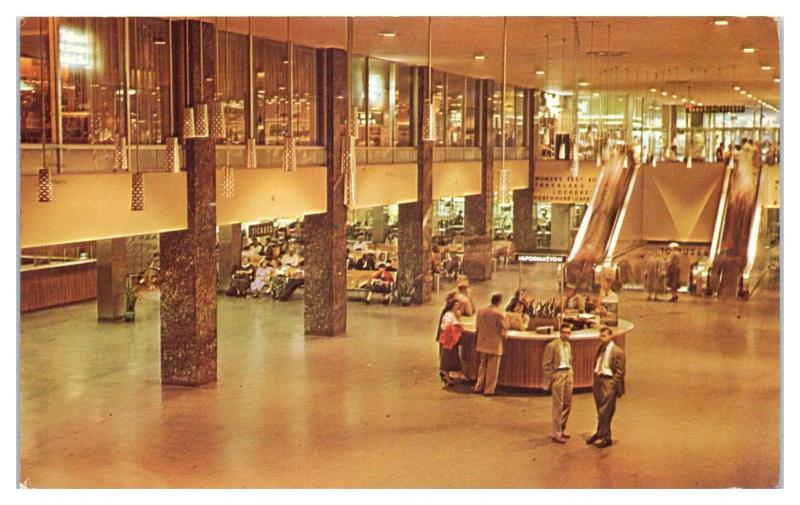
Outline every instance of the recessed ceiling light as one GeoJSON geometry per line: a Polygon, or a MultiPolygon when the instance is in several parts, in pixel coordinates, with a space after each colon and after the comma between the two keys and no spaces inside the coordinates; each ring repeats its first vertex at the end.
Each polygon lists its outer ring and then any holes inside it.
{"type": "Polygon", "coordinates": [[[166,40],[159,39],[155,39],[154,42],[155,45],[166,45],[166,40]]]}
{"type": "Polygon", "coordinates": [[[545,71],[541,69],[536,69],[535,72],[536,75],[544,75],[545,73],[545,71]]]}
{"type": "Polygon", "coordinates": [[[377,33],[378,36],[388,38],[393,38],[397,36],[397,32],[387,31],[382,31],[377,33]]]}
{"type": "Polygon", "coordinates": [[[592,96],[597,97],[601,96],[600,95],[600,93],[598,92],[594,92],[592,96]]]}
{"type": "Polygon", "coordinates": [[[733,88],[736,92],[737,91],[741,90],[741,87],[738,85],[734,85],[733,88]]]}
{"type": "Polygon", "coordinates": [[[755,52],[755,48],[748,46],[746,46],[742,48],[742,51],[745,53],[749,53],[747,54],[753,53],[755,52]]]}
{"type": "Polygon", "coordinates": [[[677,97],[676,93],[675,95],[674,93],[672,96],[673,99],[676,99],[677,97]]]}
{"type": "Polygon", "coordinates": [[[772,69],[772,66],[768,64],[761,64],[761,70],[763,70],[767,71],[772,69]]]}
{"type": "Polygon", "coordinates": [[[717,26],[726,26],[729,24],[727,20],[725,19],[720,18],[714,20],[714,24],[717,26]]]}
{"type": "Polygon", "coordinates": [[[696,104],[696,101],[695,100],[691,100],[690,102],[692,105],[696,104]]]}
{"type": "Polygon", "coordinates": [[[778,77],[774,77],[774,82],[779,83],[780,83],[780,78],[778,77]]]}
{"type": "Polygon", "coordinates": [[[701,102],[700,101],[697,105],[701,107],[703,106],[703,103],[701,102]]]}
{"type": "Polygon", "coordinates": [[[650,92],[654,93],[657,92],[657,89],[653,87],[654,88],[650,88],[650,92]]]}
{"type": "Polygon", "coordinates": [[[746,90],[741,90],[740,93],[741,95],[745,95],[747,94],[746,90]]]}
{"type": "Polygon", "coordinates": [[[748,94],[746,95],[748,98],[752,98],[752,94],[748,94]]]}
{"type": "Polygon", "coordinates": [[[681,98],[681,101],[684,103],[688,102],[687,101],[687,99],[685,98],[681,98]]]}
{"type": "Polygon", "coordinates": [[[486,56],[481,53],[475,53],[473,57],[476,60],[485,60],[486,56]]]}
{"type": "Polygon", "coordinates": [[[577,84],[581,87],[588,87],[590,83],[583,81],[582,81],[577,84]]]}
{"type": "Polygon", "coordinates": [[[666,91],[662,91],[661,94],[663,96],[667,96],[668,93],[666,91]]]}

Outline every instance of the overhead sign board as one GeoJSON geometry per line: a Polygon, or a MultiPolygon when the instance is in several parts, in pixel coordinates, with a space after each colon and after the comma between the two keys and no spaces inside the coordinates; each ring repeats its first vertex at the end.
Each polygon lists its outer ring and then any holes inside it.
{"type": "Polygon", "coordinates": [[[516,259],[518,263],[534,263],[557,264],[562,264],[566,262],[566,255],[554,255],[531,253],[516,253],[516,259]]]}

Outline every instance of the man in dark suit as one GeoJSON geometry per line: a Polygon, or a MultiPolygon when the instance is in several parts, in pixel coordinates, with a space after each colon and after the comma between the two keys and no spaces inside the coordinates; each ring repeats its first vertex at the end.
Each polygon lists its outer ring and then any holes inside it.
{"type": "Polygon", "coordinates": [[[491,304],[478,310],[476,318],[476,329],[477,333],[476,350],[480,356],[480,361],[477,380],[474,390],[475,394],[483,392],[486,397],[494,395],[499,373],[500,361],[502,356],[507,327],[505,315],[499,308],[502,301],[502,294],[494,293],[491,297],[491,304]]]}
{"type": "Polygon", "coordinates": [[[545,346],[543,356],[543,389],[552,391],[552,412],[553,430],[552,441],[563,444],[569,436],[565,431],[571,408],[571,401],[574,379],[570,339],[572,328],[569,324],[561,324],[560,329],[560,337],[551,341],[545,346]]]}
{"type": "Polygon", "coordinates": [[[624,395],[625,356],[624,351],[613,342],[613,334],[610,328],[603,326],[600,330],[600,338],[601,344],[598,348],[595,359],[593,391],[597,414],[597,427],[595,432],[586,439],[586,443],[599,448],[607,447],[612,445],[611,422],[615,411],[617,398],[624,395]]]}

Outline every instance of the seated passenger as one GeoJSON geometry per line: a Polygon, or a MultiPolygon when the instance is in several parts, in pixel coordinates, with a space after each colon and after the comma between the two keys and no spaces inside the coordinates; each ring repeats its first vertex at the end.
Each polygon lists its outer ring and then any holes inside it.
{"type": "Polygon", "coordinates": [[[234,266],[231,275],[232,282],[227,294],[234,296],[248,296],[251,284],[255,274],[255,269],[248,257],[243,255],[242,258],[241,265],[234,266]]]}
{"type": "Polygon", "coordinates": [[[373,292],[382,293],[383,295],[383,303],[387,304],[391,302],[394,280],[393,276],[387,269],[385,264],[381,264],[379,267],[379,271],[374,274],[371,278],[369,286],[369,291],[365,300],[368,305],[370,303],[373,292]]]}

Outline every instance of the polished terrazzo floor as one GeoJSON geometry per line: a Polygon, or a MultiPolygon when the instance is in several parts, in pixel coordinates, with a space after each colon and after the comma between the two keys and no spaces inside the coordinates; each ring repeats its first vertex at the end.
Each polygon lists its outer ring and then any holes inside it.
{"type": "MultiPolygon", "coordinates": [[[[512,392],[491,398],[442,389],[436,375],[436,348],[433,338],[440,302],[412,308],[348,303],[348,334],[334,338],[304,338],[300,296],[285,304],[268,299],[219,299],[219,347],[218,382],[198,389],[162,387],[159,381],[159,314],[157,292],[147,293],[139,302],[136,323],[98,323],[93,302],[22,315],[20,347],[20,479],[31,487],[485,487],[489,488],[672,487],[773,487],[780,483],[780,327],[778,291],[763,290],[747,303],[683,298],[679,304],[648,304],[638,292],[621,294],[621,314],[637,326],[625,344],[628,358],[627,395],[619,402],[614,424],[615,445],[603,450],[587,447],[580,439],[594,428],[595,414],[590,392],[575,395],[569,428],[574,437],[564,446],[549,442],[550,397],[512,392]]],[[[492,282],[472,287],[480,306],[496,288],[510,294],[518,283],[515,270],[499,271],[492,282]]]]}

